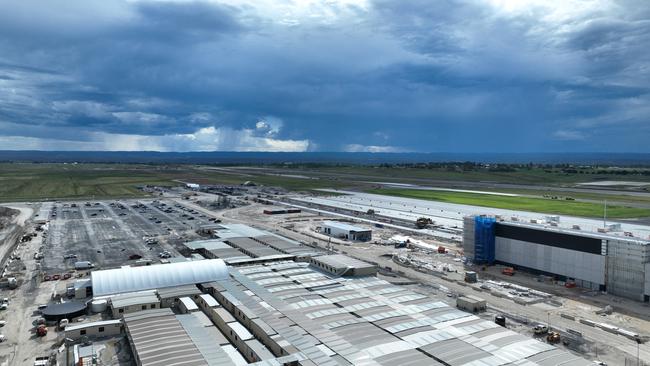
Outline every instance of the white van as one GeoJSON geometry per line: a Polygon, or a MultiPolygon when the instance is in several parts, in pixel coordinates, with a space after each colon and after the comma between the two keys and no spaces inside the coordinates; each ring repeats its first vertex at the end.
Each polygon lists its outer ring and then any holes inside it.
{"type": "Polygon", "coordinates": [[[79,262],[75,262],[75,269],[77,270],[81,270],[90,269],[94,267],[94,265],[89,261],[77,261],[79,262]]]}

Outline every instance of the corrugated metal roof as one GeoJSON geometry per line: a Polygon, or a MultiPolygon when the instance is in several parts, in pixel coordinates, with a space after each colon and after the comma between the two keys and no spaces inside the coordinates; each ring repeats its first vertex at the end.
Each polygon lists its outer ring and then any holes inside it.
{"type": "Polygon", "coordinates": [[[228,355],[232,363],[236,366],[246,366],[249,364],[248,363],[244,358],[237,350],[236,348],[231,345],[225,345],[221,347],[224,352],[228,355]]]}
{"type": "Polygon", "coordinates": [[[173,263],[138,267],[124,267],[116,269],[93,271],[91,275],[93,294],[97,296],[154,289],[213,281],[228,278],[228,270],[224,262],[219,259],[173,263]]]}
{"type": "Polygon", "coordinates": [[[374,267],[374,265],[340,254],[334,254],[332,255],[325,255],[312,258],[313,261],[318,262],[331,266],[335,268],[361,268],[374,267]]]}
{"type": "MultiPolygon", "coordinates": [[[[266,235],[268,234],[268,232],[262,231],[243,224],[220,224],[224,227],[233,233],[238,235],[241,237],[256,237],[266,235]]],[[[221,231],[216,234],[220,237],[221,231]]]]}
{"type": "Polygon", "coordinates": [[[167,366],[179,362],[183,362],[199,366],[208,365],[204,358],[173,313],[170,309],[159,309],[126,314],[124,317],[125,325],[132,342],[134,351],[142,366],[167,366]]]}
{"type": "Polygon", "coordinates": [[[194,250],[202,248],[208,250],[218,249],[233,248],[221,240],[217,239],[209,239],[207,240],[200,240],[188,242],[184,243],[185,246],[194,250]]]}
{"type": "Polygon", "coordinates": [[[192,296],[200,294],[201,292],[194,283],[189,285],[177,286],[173,287],[163,288],[157,290],[158,296],[161,299],[178,298],[186,296],[192,296]]]}
{"type": "Polygon", "coordinates": [[[219,306],[219,303],[218,302],[212,295],[208,294],[199,294],[200,298],[205,302],[208,307],[214,307],[219,306]]]}
{"type": "Polygon", "coordinates": [[[227,323],[227,326],[231,328],[239,338],[239,339],[246,340],[253,338],[253,335],[241,324],[237,321],[232,321],[234,322],[227,323]]]}
{"type": "Polygon", "coordinates": [[[136,305],[145,304],[159,303],[160,302],[155,290],[148,290],[144,291],[125,293],[114,295],[110,297],[111,303],[112,308],[119,308],[136,305]]]}
{"type": "Polygon", "coordinates": [[[183,305],[187,311],[191,312],[199,309],[196,303],[189,297],[181,297],[183,298],[179,298],[179,300],[183,305]]]}
{"type": "Polygon", "coordinates": [[[194,344],[202,355],[205,361],[211,366],[216,366],[225,365],[231,363],[231,359],[227,353],[220,347],[215,345],[226,339],[216,327],[212,326],[206,327],[204,320],[200,318],[200,315],[206,316],[202,313],[194,313],[188,314],[176,315],[176,317],[194,344]]]}
{"type": "MultiPolygon", "coordinates": [[[[372,277],[339,280],[336,288],[312,288],[312,284],[327,280],[321,273],[307,269],[297,263],[272,263],[231,270],[232,280],[218,281],[230,295],[256,314],[276,332],[282,344],[290,344],[297,348],[314,364],[331,363],[362,365],[371,364],[398,365],[439,365],[430,354],[451,365],[498,366],[511,363],[524,364],[533,356],[556,348],[502,328],[493,323],[450,307],[425,295],[406,290],[372,277]],[[255,274],[248,278],[245,273],[255,274]]],[[[576,357],[564,351],[551,355],[554,360],[571,363],[576,357]]],[[[541,362],[530,365],[547,365],[541,362]]],[[[576,365],[583,365],[581,359],[576,365]]]]}

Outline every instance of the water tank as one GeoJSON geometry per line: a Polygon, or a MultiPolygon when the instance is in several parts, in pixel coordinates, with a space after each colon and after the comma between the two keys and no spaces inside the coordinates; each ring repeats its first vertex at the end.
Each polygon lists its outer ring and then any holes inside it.
{"type": "Polygon", "coordinates": [[[100,313],[106,311],[107,307],[107,300],[101,299],[97,299],[99,300],[93,300],[91,303],[91,311],[94,313],[100,313]]]}

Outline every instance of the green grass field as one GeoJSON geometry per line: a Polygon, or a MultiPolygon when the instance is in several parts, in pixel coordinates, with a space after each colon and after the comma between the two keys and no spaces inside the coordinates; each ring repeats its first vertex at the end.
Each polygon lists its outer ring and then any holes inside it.
{"type": "Polygon", "coordinates": [[[633,176],[627,175],[565,173],[557,169],[547,170],[539,168],[521,169],[511,172],[505,172],[482,170],[460,171],[450,171],[442,169],[426,169],[407,167],[377,167],[355,166],[326,166],[311,169],[296,167],[296,174],[300,174],[300,170],[336,175],[351,175],[357,177],[366,177],[370,179],[384,179],[388,181],[404,182],[410,180],[428,180],[474,182],[488,182],[518,184],[564,185],[585,182],[603,180],[617,180],[650,181],[650,176],[637,175],[633,176]]]}
{"type": "MultiPolygon", "coordinates": [[[[24,164],[0,163],[0,201],[35,201],[39,200],[146,197],[146,193],[136,187],[143,185],[173,186],[185,182],[204,184],[218,184],[237,185],[249,180],[261,185],[281,187],[291,191],[306,191],[318,193],[317,188],[354,189],[371,189],[373,177],[364,178],[364,174],[377,173],[387,176],[391,175],[391,180],[399,181],[412,174],[441,177],[445,173],[414,169],[358,167],[358,171],[349,167],[328,167],[304,170],[318,172],[318,179],[308,179],[270,174],[276,172],[265,170],[250,170],[241,171],[234,169],[224,171],[205,166],[179,165],[115,164],[24,164]],[[362,173],[355,176],[353,172],[362,173]]],[[[597,217],[602,216],[602,206],[595,202],[562,201],[531,197],[502,197],[489,195],[395,189],[382,189],[381,193],[492,207],[516,209],[550,213],[597,217]]],[[[650,209],[626,207],[627,202],[647,205],[649,198],[620,195],[607,196],[596,193],[582,194],[566,193],[574,198],[595,200],[604,199],[618,202],[609,206],[608,217],[619,218],[650,216],[650,209]]],[[[521,173],[524,180],[536,178],[545,181],[541,175],[547,174],[539,171],[521,173]]],[[[548,191],[517,189],[518,193],[533,195],[554,194],[548,191]]],[[[450,173],[450,177],[458,178],[464,173],[450,173]]],[[[512,173],[508,173],[507,181],[513,179],[512,173]]],[[[566,194],[555,192],[562,196],[566,194]]]]}
{"type": "MultiPolygon", "coordinates": [[[[483,194],[405,189],[373,189],[366,192],[393,196],[431,200],[451,203],[473,205],[477,206],[555,214],[588,217],[603,217],[604,206],[595,203],[524,197],[513,197],[483,194]]],[[[616,205],[608,205],[606,215],[610,218],[627,218],[650,217],[650,209],[639,208],[616,205]]]]}
{"type": "Polygon", "coordinates": [[[303,179],[262,174],[253,176],[227,174],[213,170],[201,169],[195,166],[183,165],[105,164],[0,164],[0,202],[70,199],[111,198],[127,198],[144,197],[148,194],[136,187],[144,185],[175,186],[187,181],[202,184],[218,184],[237,185],[249,180],[261,185],[281,187],[293,191],[308,191],[319,188],[335,188],[350,187],[347,183],[323,179],[303,179]]]}
{"type": "Polygon", "coordinates": [[[51,199],[61,199],[125,197],[139,197],[147,195],[142,191],[136,187],[145,184],[164,185],[170,185],[174,183],[162,174],[158,173],[153,170],[140,167],[58,164],[0,164],[0,201],[21,201],[51,199]]]}

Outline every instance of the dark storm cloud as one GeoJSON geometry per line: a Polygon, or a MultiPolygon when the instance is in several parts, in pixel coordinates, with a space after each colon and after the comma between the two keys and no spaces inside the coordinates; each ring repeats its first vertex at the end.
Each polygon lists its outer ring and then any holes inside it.
{"type": "Polygon", "coordinates": [[[118,136],[136,149],[146,136],[153,136],[148,148],[176,149],[211,148],[282,148],[369,151],[538,151],[601,150],[605,145],[614,150],[647,151],[648,107],[650,100],[649,30],[648,5],[642,1],[622,1],[608,7],[609,0],[590,9],[548,18],[549,9],[532,6],[525,12],[506,12],[483,1],[376,0],[363,7],[327,2],[312,7],[308,16],[291,15],[300,12],[265,8],[255,2],[230,6],[216,2],[152,1],[19,2],[0,13],[0,135],[72,140],[91,146],[99,137],[118,136]]]}

